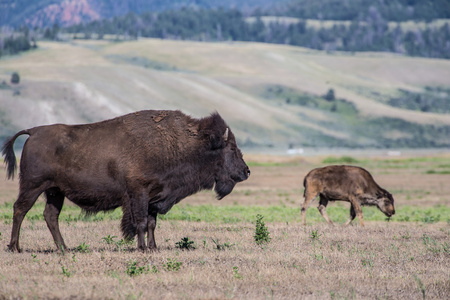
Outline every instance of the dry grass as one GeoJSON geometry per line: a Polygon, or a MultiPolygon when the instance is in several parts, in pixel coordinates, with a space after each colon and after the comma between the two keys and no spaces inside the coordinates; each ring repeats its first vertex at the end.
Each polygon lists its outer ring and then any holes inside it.
{"type": "MultiPolygon", "coordinates": [[[[54,246],[44,222],[31,223],[26,221],[23,228],[22,236],[23,254],[0,251],[0,298],[109,298],[204,299],[263,299],[267,298],[282,299],[340,299],[344,298],[361,299],[374,298],[397,299],[421,299],[423,291],[428,299],[444,299],[450,294],[449,225],[443,224],[422,226],[415,224],[381,223],[368,223],[365,229],[355,226],[346,228],[318,225],[303,227],[298,224],[267,224],[273,241],[261,247],[252,240],[256,225],[250,223],[233,225],[187,222],[159,222],[157,233],[158,253],[142,253],[134,251],[134,245],[121,248],[112,244],[108,245],[103,238],[116,233],[120,222],[82,223],[62,224],[62,230],[70,246],[88,245],[88,253],[77,252],[75,248],[64,254],[53,252],[54,246]],[[196,249],[188,251],[179,250],[174,244],[187,236],[196,243],[196,249]],[[175,266],[180,261],[179,270],[167,269],[169,258],[175,266]],[[219,251],[213,240],[225,247],[219,251]],[[142,274],[129,275],[133,271],[142,274]],[[134,261],[136,269],[131,268],[134,261]]],[[[10,225],[0,224],[0,232],[5,234],[9,231],[10,225]]],[[[6,249],[7,237],[1,236],[0,249],[6,249]]]]}

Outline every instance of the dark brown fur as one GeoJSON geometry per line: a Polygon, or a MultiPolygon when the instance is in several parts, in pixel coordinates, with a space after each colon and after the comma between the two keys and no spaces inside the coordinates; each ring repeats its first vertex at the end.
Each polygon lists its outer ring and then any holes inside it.
{"type": "Polygon", "coordinates": [[[384,213],[389,217],[395,214],[394,204],[394,200],[391,194],[379,186],[374,180],[370,173],[364,169],[359,167],[342,165],[343,166],[332,166],[314,169],[307,174],[304,180],[304,185],[305,189],[304,194],[305,199],[301,211],[302,223],[306,226],[306,211],[311,201],[319,195],[320,199],[318,208],[321,214],[329,224],[333,224],[326,212],[326,207],[329,201],[346,201],[351,203],[350,217],[346,224],[350,224],[357,214],[361,226],[363,226],[363,216],[361,208],[362,205],[375,205],[384,213]]]}
{"type": "Polygon", "coordinates": [[[13,177],[16,166],[16,160],[13,149],[14,140],[20,135],[26,134],[30,136],[25,143],[20,164],[20,189],[18,198],[14,205],[13,227],[9,247],[12,251],[19,251],[19,231],[24,217],[41,193],[45,193],[47,200],[44,216],[50,231],[58,248],[67,248],[59,230],[58,219],[65,197],[89,213],[112,210],[121,206],[123,211],[121,228],[125,238],[132,238],[138,234],[138,249],[156,249],[154,234],[157,214],[165,214],[177,203],[184,198],[201,190],[214,188],[219,200],[231,192],[237,182],[247,179],[250,172],[242,157],[234,136],[222,118],[216,113],[202,119],[194,119],[178,111],[141,111],[101,122],[83,125],[67,125],[59,124],[37,127],[21,131],[7,141],[3,148],[9,178],[13,177]],[[145,244],[145,232],[148,232],[148,244],[145,244]]]}

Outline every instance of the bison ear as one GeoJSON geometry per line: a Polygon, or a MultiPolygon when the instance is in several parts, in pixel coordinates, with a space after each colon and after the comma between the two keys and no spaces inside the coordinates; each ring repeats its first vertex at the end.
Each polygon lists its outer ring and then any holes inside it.
{"type": "Polygon", "coordinates": [[[227,127],[223,135],[218,135],[214,134],[214,133],[209,136],[209,138],[211,145],[211,149],[214,150],[225,148],[226,144],[228,140],[229,134],[229,130],[227,127]]]}

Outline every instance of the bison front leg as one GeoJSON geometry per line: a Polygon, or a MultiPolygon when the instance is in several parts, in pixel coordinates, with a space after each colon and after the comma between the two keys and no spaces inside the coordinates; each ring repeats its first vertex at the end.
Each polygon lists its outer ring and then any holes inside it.
{"type": "Polygon", "coordinates": [[[147,232],[148,214],[148,199],[143,198],[143,199],[134,198],[127,193],[124,195],[122,208],[123,210],[123,215],[121,225],[122,233],[126,239],[131,239],[137,235],[137,246],[139,250],[145,251],[147,247],[145,241],[145,233],[147,232]]]}
{"type": "Polygon", "coordinates": [[[318,209],[324,219],[331,225],[333,225],[333,223],[329,217],[328,216],[326,211],[326,207],[328,203],[328,199],[321,195],[320,196],[320,200],[319,204],[318,209]]]}
{"type": "Polygon", "coordinates": [[[147,246],[145,242],[145,235],[148,230],[148,199],[137,200],[137,198],[134,202],[132,199],[132,211],[133,217],[136,221],[137,226],[136,230],[138,240],[137,245],[139,250],[143,251],[147,250],[147,246]]]}
{"type": "Polygon", "coordinates": [[[61,251],[67,250],[67,248],[60,232],[58,220],[64,201],[64,194],[58,189],[50,189],[45,192],[47,200],[47,203],[44,212],[44,218],[51,233],[58,250],[63,250],[61,251]]]}
{"type": "Polygon", "coordinates": [[[349,199],[354,211],[359,220],[360,226],[364,226],[362,209],[360,204],[359,203],[357,199],[357,197],[353,196],[349,199]]]}
{"type": "Polygon", "coordinates": [[[148,248],[150,251],[154,251],[158,249],[157,248],[155,240],[154,231],[156,227],[157,215],[157,213],[149,213],[148,220],[148,248]]]}

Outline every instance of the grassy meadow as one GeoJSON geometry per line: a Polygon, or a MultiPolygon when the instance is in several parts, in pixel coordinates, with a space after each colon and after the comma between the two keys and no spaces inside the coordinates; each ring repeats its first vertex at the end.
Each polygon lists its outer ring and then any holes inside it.
{"type": "MultiPolygon", "coordinates": [[[[0,181],[0,299],[19,298],[146,299],[152,297],[160,299],[405,299],[446,299],[450,292],[450,208],[449,201],[450,157],[447,153],[427,156],[403,156],[394,158],[387,156],[286,156],[244,155],[253,173],[248,180],[237,185],[233,193],[220,201],[215,200],[212,192],[205,191],[189,197],[173,208],[167,215],[159,216],[155,234],[159,252],[143,253],[135,250],[135,242],[124,241],[120,234],[121,209],[88,217],[67,200],[60,218],[61,232],[70,249],[62,253],[57,252],[42,215],[45,201],[40,198],[22,223],[21,242],[22,253],[12,253],[6,250],[10,235],[13,203],[17,193],[17,181],[0,181]],[[395,197],[396,213],[389,221],[377,208],[363,207],[365,227],[360,227],[356,219],[350,227],[342,227],[342,223],[348,218],[349,206],[345,203],[329,203],[327,211],[335,226],[327,225],[316,209],[317,200],[313,201],[307,213],[307,226],[300,225],[300,206],[303,201],[303,178],[310,169],[329,164],[349,164],[362,166],[371,172],[377,182],[395,197]],[[263,231],[257,229],[257,215],[262,215],[263,231]],[[268,242],[256,243],[260,234],[266,234],[268,242]]],[[[5,178],[5,172],[2,168],[0,176],[5,178]]]]}

